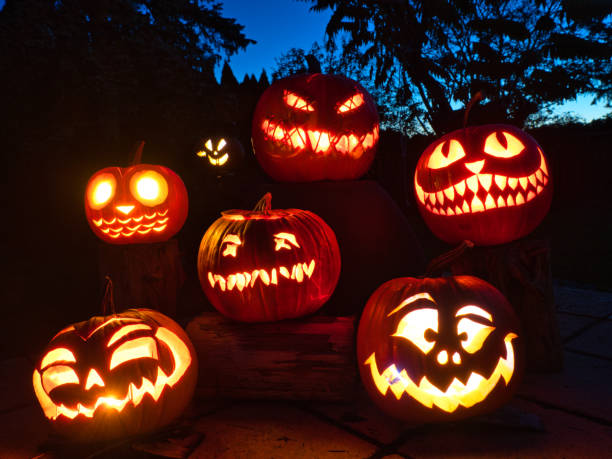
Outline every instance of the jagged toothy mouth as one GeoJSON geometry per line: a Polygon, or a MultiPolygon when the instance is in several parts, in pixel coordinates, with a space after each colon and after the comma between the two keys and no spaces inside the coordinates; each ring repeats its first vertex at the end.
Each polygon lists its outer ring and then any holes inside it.
{"type": "Polygon", "coordinates": [[[167,217],[168,209],[162,212],[154,212],[152,215],[144,214],[138,217],[129,217],[125,219],[114,217],[110,220],[106,220],[103,218],[91,220],[94,225],[101,231],[110,237],[115,239],[121,236],[126,237],[130,237],[136,234],[144,235],[153,232],[161,233],[166,229],[169,218],[167,217]]]}
{"type": "Polygon", "coordinates": [[[532,200],[544,190],[549,180],[547,165],[542,153],[540,151],[540,165],[537,171],[530,175],[521,177],[511,177],[495,174],[475,174],[458,183],[436,192],[427,192],[417,183],[415,175],[415,187],[418,199],[428,211],[438,215],[453,216],[468,213],[473,213],[505,207],[520,206],[532,200]]]}
{"type": "Polygon", "coordinates": [[[374,352],[363,364],[369,365],[372,379],[378,390],[384,396],[390,388],[395,397],[400,400],[404,393],[430,409],[434,405],[446,412],[454,412],[459,405],[468,408],[484,400],[497,385],[502,377],[507,386],[514,372],[515,361],[513,348],[511,342],[517,335],[513,333],[509,333],[504,340],[506,351],[506,358],[500,357],[496,366],[490,376],[486,378],[475,372],[471,373],[466,383],[461,382],[456,377],[444,392],[431,383],[424,375],[417,385],[409,376],[404,368],[399,372],[394,364],[389,366],[381,373],[379,373],[374,352]]]}
{"type": "Polygon", "coordinates": [[[287,126],[282,123],[277,123],[271,120],[265,119],[261,127],[268,139],[277,143],[286,145],[297,151],[302,150],[308,147],[315,153],[323,155],[333,151],[341,155],[347,155],[357,158],[361,157],[365,151],[375,145],[379,137],[379,127],[377,123],[372,130],[364,135],[358,136],[352,133],[348,135],[344,134],[339,136],[331,135],[328,131],[309,130],[296,126],[287,126]]]}
{"type": "Polygon", "coordinates": [[[293,280],[300,283],[306,278],[311,278],[315,268],[315,260],[313,259],[308,263],[295,263],[289,270],[286,266],[275,267],[270,270],[262,269],[256,269],[251,272],[236,273],[224,276],[210,272],[208,272],[208,279],[210,284],[213,288],[217,285],[221,291],[231,291],[235,288],[240,291],[247,287],[253,287],[258,280],[265,286],[274,285],[278,285],[279,279],[283,278],[293,280]]]}

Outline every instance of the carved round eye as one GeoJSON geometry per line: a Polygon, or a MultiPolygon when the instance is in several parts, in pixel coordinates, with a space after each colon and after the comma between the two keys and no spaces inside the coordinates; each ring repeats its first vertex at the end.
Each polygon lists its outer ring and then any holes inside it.
{"type": "Polygon", "coordinates": [[[236,257],[237,246],[242,245],[242,243],[238,235],[232,234],[227,234],[222,241],[222,246],[226,243],[225,248],[222,253],[222,256],[229,256],[236,257]]]}
{"type": "Polygon", "coordinates": [[[110,202],[114,195],[116,190],[116,179],[112,174],[104,173],[94,178],[88,186],[87,195],[91,209],[97,210],[103,208],[110,202]]]}
{"type": "Polygon", "coordinates": [[[153,206],[158,205],[165,201],[168,195],[168,184],[165,178],[157,172],[151,170],[135,173],[130,182],[130,190],[132,194],[138,201],[147,206],[153,206]]]}
{"type": "Polygon", "coordinates": [[[364,99],[362,93],[357,93],[348,99],[338,106],[337,111],[339,113],[345,113],[356,109],[364,103],[364,99]]]}
{"type": "Polygon", "coordinates": [[[474,353],[481,349],[485,340],[496,327],[486,325],[472,320],[465,317],[460,319],[457,325],[457,332],[459,336],[464,334],[465,338],[461,340],[461,345],[468,353],[474,353]]]}
{"type": "Polygon", "coordinates": [[[67,384],[79,384],[79,379],[75,371],[71,367],[64,365],[55,365],[45,369],[42,378],[42,383],[44,390],[48,393],[56,387],[67,384]]]}
{"type": "Polygon", "coordinates": [[[492,156],[502,158],[510,158],[519,155],[525,148],[522,142],[514,136],[506,132],[501,132],[505,141],[505,146],[500,143],[497,133],[493,133],[488,136],[485,141],[484,152],[492,156]]]}
{"type": "Polygon", "coordinates": [[[313,105],[309,103],[303,98],[292,92],[285,90],[283,94],[283,99],[286,104],[291,107],[298,110],[310,112],[314,111],[313,105]]]}
{"type": "Polygon", "coordinates": [[[282,249],[292,250],[292,246],[300,248],[300,246],[297,241],[295,235],[291,233],[281,232],[274,235],[275,247],[275,251],[279,251],[282,249]]]}
{"type": "Polygon", "coordinates": [[[442,151],[446,142],[443,142],[438,145],[430,156],[427,163],[427,167],[431,169],[440,169],[448,166],[466,156],[462,145],[454,139],[450,141],[448,149],[448,154],[444,155],[442,151]]]}
{"type": "Polygon", "coordinates": [[[411,311],[403,317],[398,325],[396,332],[392,336],[400,337],[409,340],[425,354],[429,353],[435,345],[435,342],[426,340],[425,333],[430,329],[437,333],[438,331],[438,313],[436,309],[428,308],[424,308],[411,311]]]}

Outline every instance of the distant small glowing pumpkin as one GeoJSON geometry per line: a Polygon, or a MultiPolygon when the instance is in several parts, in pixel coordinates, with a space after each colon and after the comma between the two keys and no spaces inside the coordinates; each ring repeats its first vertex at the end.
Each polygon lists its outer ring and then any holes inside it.
{"type": "Polygon", "coordinates": [[[421,156],[415,171],[415,190],[417,206],[426,223],[435,235],[446,242],[453,243],[469,240],[478,245],[492,245],[510,242],[526,235],[536,228],[548,212],[552,198],[552,182],[548,160],[543,151],[533,138],[518,128],[507,125],[484,125],[464,128],[446,135],[432,143],[421,156]]]}
{"type": "Polygon", "coordinates": [[[399,278],[389,281],[377,289],[368,301],[360,321],[357,340],[357,356],[362,381],[373,401],[385,412],[399,419],[414,422],[455,420],[494,410],[507,401],[515,391],[524,365],[518,320],[511,307],[501,293],[485,281],[468,275],[444,278],[432,279],[399,278]]]}
{"type": "Polygon", "coordinates": [[[197,152],[196,155],[206,161],[207,165],[213,169],[218,170],[226,168],[229,169],[234,169],[243,161],[245,154],[241,143],[238,139],[230,137],[220,137],[218,138],[213,137],[202,140],[200,147],[197,152]]]}
{"type": "Polygon", "coordinates": [[[110,316],[100,316],[63,328],[49,343],[37,365],[33,375],[34,392],[46,417],[58,432],[74,441],[95,441],[150,432],[170,423],[182,413],[193,395],[197,377],[197,358],[191,342],[179,325],[159,312],[146,309],[133,309],[110,316]]]}

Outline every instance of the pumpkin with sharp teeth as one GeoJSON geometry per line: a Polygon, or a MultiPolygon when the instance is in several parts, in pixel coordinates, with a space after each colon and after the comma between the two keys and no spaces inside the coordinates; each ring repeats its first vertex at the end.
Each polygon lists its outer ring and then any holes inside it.
{"type": "Polygon", "coordinates": [[[302,182],[324,180],[351,180],[361,177],[369,168],[375,156],[379,135],[379,119],[375,103],[367,91],[355,81],[339,75],[305,74],[284,78],[273,83],[263,94],[257,104],[252,123],[252,139],[255,155],[265,172],[276,180],[302,182]]]}
{"type": "Polygon", "coordinates": [[[150,432],[170,423],[183,412],[193,394],[197,377],[197,358],[191,342],[179,325],[159,312],[146,309],[133,309],[111,316],[99,316],[63,329],[49,343],[33,374],[34,391],[46,417],[59,433],[75,441],[95,441],[150,432]]]}
{"type": "Polygon", "coordinates": [[[426,223],[436,236],[449,243],[456,243],[468,239],[478,245],[492,245],[510,242],[526,235],[536,228],[548,212],[552,198],[552,182],[548,162],[544,153],[535,140],[520,129],[507,125],[484,125],[457,130],[438,139],[425,150],[418,162],[415,173],[415,189],[417,206],[426,223]]]}
{"type": "Polygon", "coordinates": [[[387,282],[377,289],[368,301],[359,324],[357,340],[357,356],[362,381],[373,401],[385,412],[399,419],[418,422],[454,420],[494,410],[509,399],[516,389],[524,364],[518,319],[502,293],[486,282],[470,275],[432,279],[398,278],[387,282]]]}
{"type": "Polygon", "coordinates": [[[113,244],[149,243],[166,241],[181,229],[186,219],[188,211],[188,197],[186,188],[180,177],[170,169],[161,165],[135,164],[128,167],[108,167],[97,172],[90,178],[86,188],[85,199],[86,218],[95,235],[104,241],[113,244]]]}
{"type": "Polygon", "coordinates": [[[202,288],[212,305],[224,315],[237,320],[251,322],[272,321],[303,316],[318,310],[333,293],[340,274],[340,254],[335,235],[329,226],[319,217],[312,212],[296,209],[271,209],[271,196],[269,192],[262,198],[253,211],[233,210],[223,212],[222,217],[212,224],[203,236],[198,255],[198,273],[202,288]]]}

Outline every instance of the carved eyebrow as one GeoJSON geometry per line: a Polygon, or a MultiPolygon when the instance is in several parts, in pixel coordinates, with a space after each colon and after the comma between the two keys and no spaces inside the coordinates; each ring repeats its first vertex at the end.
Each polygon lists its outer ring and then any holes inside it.
{"type": "Polygon", "coordinates": [[[483,318],[487,320],[492,323],[493,321],[492,315],[487,312],[481,308],[477,306],[473,305],[468,305],[459,309],[455,315],[457,317],[468,315],[472,314],[483,318]]]}
{"type": "Polygon", "coordinates": [[[46,354],[43,359],[41,363],[41,371],[52,364],[62,362],[72,363],[76,362],[76,359],[71,351],[65,348],[56,348],[46,354]]]}
{"type": "Polygon", "coordinates": [[[123,327],[115,333],[111,337],[107,345],[109,347],[124,336],[138,330],[151,330],[152,328],[145,324],[136,324],[132,325],[128,325],[123,327]]]}
{"type": "Polygon", "coordinates": [[[434,303],[436,303],[435,302],[431,296],[426,292],[421,292],[423,293],[418,293],[406,299],[397,307],[386,316],[388,317],[392,315],[401,309],[410,304],[411,304],[420,299],[426,299],[434,303]]]}
{"type": "Polygon", "coordinates": [[[273,237],[283,239],[289,242],[296,247],[300,247],[296,239],[295,235],[290,233],[284,232],[279,232],[281,233],[274,234],[273,237]]]}

